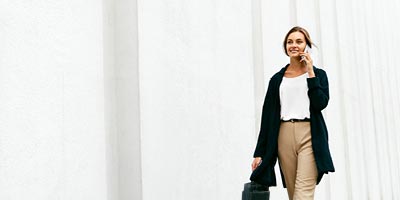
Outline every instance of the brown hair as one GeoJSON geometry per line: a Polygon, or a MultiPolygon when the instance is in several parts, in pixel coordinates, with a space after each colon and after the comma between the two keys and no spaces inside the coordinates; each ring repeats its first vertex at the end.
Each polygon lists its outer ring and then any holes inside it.
{"type": "Polygon", "coordinates": [[[286,35],[284,40],[283,43],[283,47],[286,55],[288,55],[286,48],[286,46],[287,40],[290,34],[294,32],[299,32],[303,34],[305,38],[307,46],[308,45],[311,49],[313,45],[314,46],[315,46],[311,39],[309,34],[307,30],[301,27],[297,26],[296,26],[289,30],[289,31],[286,35]]]}

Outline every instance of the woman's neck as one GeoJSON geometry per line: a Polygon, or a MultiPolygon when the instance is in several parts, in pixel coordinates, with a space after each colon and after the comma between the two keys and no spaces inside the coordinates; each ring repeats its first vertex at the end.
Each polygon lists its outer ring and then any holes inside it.
{"type": "Polygon", "coordinates": [[[299,58],[293,57],[290,58],[290,63],[289,68],[293,71],[300,71],[304,70],[301,68],[304,68],[303,63],[301,63],[299,58]]]}

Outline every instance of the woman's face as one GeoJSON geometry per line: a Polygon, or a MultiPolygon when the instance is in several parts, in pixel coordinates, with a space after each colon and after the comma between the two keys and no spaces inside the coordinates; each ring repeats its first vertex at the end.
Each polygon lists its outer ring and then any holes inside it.
{"type": "Polygon", "coordinates": [[[304,52],[306,46],[306,42],[305,37],[301,32],[292,32],[288,37],[286,43],[286,50],[289,57],[297,57],[301,56],[299,54],[300,52],[304,52]]]}

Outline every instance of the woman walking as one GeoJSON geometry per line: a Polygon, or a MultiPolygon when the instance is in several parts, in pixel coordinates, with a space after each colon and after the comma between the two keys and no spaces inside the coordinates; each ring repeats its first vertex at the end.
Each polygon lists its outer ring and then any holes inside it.
{"type": "Polygon", "coordinates": [[[321,111],[328,105],[329,95],[328,79],[325,71],[314,66],[312,59],[306,49],[314,46],[308,32],[302,27],[293,27],[286,35],[283,44],[286,55],[290,57],[290,62],[272,77],[269,84],[263,107],[260,132],[254,154],[254,160],[252,166],[253,172],[250,179],[261,184],[269,186],[276,186],[274,167],[278,158],[283,185],[287,188],[289,200],[305,200],[314,199],[315,188],[325,173],[335,172],[328,144],[328,132],[321,111]]]}

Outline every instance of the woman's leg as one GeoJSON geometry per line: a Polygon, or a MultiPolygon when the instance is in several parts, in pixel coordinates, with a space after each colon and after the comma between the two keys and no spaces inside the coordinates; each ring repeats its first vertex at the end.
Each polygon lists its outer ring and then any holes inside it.
{"type": "Polygon", "coordinates": [[[293,198],[295,187],[296,178],[297,160],[296,140],[295,135],[295,128],[294,123],[290,122],[282,122],[280,128],[278,140],[278,151],[279,163],[284,176],[284,178],[286,185],[289,199],[292,200],[293,198]]]}
{"type": "Polygon", "coordinates": [[[296,177],[294,194],[293,199],[296,200],[310,200],[314,199],[314,193],[316,185],[317,177],[318,174],[312,147],[311,138],[311,128],[309,122],[300,122],[295,124],[296,134],[298,143],[297,154],[298,152],[297,159],[297,170],[296,177]]]}

